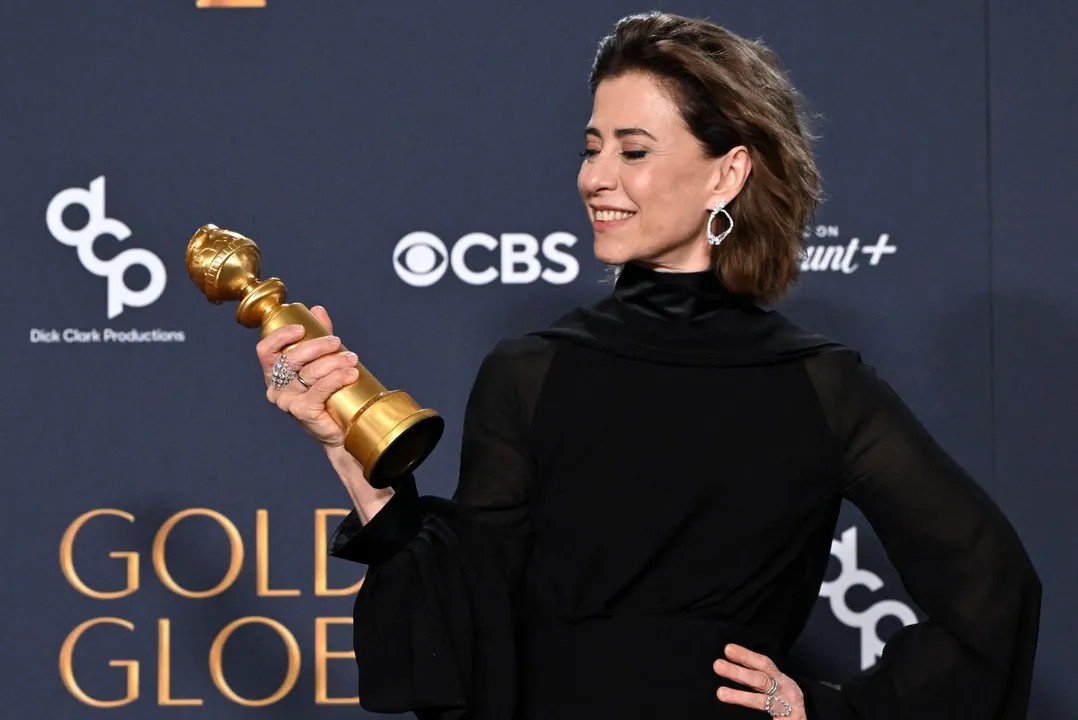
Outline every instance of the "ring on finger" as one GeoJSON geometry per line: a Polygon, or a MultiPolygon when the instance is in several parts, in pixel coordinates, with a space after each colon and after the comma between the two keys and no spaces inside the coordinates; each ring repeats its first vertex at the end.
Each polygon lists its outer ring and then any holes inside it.
{"type": "Polygon", "coordinates": [[[770,687],[766,690],[764,692],[765,695],[774,695],[778,688],[778,682],[776,678],[772,676],[767,676],[770,683],[770,687]]]}
{"type": "Polygon", "coordinates": [[[295,379],[307,389],[311,389],[313,385],[313,381],[308,381],[303,377],[301,373],[297,372],[295,379]]]}
{"type": "Polygon", "coordinates": [[[764,710],[772,717],[790,717],[792,714],[792,705],[784,699],[768,693],[765,698],[765,705],[764,710]],[[782,704],[783,710],[779,711],[772,708],[772,703],[776,701],[782,704]]]}
{"type": "Polygon", "coordinates": [[[274,389],[279,390],[283,388],[291,382],[298,374],[298,368],[290,363],[283,352],[276,360],[271,371],[271,384],[274,389]]]}

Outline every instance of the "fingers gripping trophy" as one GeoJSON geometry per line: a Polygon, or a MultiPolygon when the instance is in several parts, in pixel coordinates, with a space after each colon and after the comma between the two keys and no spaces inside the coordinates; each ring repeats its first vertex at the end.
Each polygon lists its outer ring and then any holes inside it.
{"type": "Polygon", "coordinates": [[[286,287],[278,277],[260,279],[261,255],[256,243],[241,234],[207,223],[196,232],[187,245],[185,261],[189,276],[212,304],[238,300],[236,320],[245,327],[262,329],[257,351],[266,377],[268,398],[302,422],[309,433],[328,446],[340,445],[363,467],[368,484],[379,489],[391,487],[425,460],[441,438],[445,421],[433,410],[423,408],[403,390],[387,390],[332,333],[332,323],[324,308],[309,309],[301,303],[286,303],[286,287]]]}

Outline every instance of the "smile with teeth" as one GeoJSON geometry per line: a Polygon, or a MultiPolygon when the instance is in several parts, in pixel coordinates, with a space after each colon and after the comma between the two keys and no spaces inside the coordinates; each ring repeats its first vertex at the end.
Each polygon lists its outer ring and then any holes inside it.
{"type": "Polygon", "coordinates": [[[602,222],[616,221],[626,219],[634,215],[634,212],[607,210],[596,210],[594,212],[595,220],[602,222]]]}

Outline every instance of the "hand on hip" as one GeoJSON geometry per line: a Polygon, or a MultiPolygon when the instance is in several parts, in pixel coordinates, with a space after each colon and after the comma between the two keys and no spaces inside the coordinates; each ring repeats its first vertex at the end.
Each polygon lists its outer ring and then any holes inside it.
{"type": "Polygon", "coordinates": [[[788,718],[792,720],[807,720],[802,691],[795,681],[783,674],[770,658],[739,645],[730,644],[725,647],[726,659],[717,659],[713,665],[715,673],[753,690],[747,691],[724,687],[719,688],[717,695],[721,701],[765,712],[773,717],[788,718]]]}

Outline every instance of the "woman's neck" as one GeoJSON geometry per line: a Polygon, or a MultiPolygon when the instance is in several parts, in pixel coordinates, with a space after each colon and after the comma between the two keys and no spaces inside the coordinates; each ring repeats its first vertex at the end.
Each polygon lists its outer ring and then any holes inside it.
{"type": "Polygon", "coordinates": [[[630,262],[657,272],[670,273],[687,273],[704,272],[712,267],[711,246],[704,241],[697,241],[685,247],[678,248],[656,257],[636,259],[630,262]]]}
{"type": "Polygon", "coordinates": [[[733,293],[725,287],[717,270],[708,268],[701,270],[687,271],[649,267],[642,262],[634,261],[623,266],[618,276],[613,293],[614,299],[623,306],[634,313],[655,320],[672,321],[678,324],[695,324],[713,317],[717,312],[745,306],[748,300],[733,293]]]}

